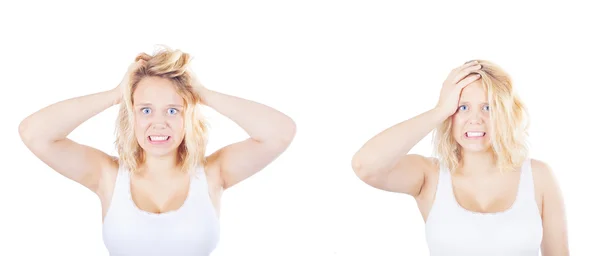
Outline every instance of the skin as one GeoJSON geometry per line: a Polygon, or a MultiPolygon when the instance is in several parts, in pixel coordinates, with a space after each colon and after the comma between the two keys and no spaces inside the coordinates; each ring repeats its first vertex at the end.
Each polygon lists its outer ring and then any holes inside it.
{"type": "MultiPolygon", "coordinates": [[[[100,198],[104,219],[111,200],[119,164],[118,159],[90,146],[82,145],[67,138],[68,134],[86,120],[114,105],[120,103],[123,87],[129,83],[129,74],[147,61],[151,57],[142,53],[129,68],[119,86],[110,90],[66,100],[48,106],[26,117],[19,126],[20,136],[25,145],[41,160],[60,174],[90,189],[100,198]]],[[[183,98],[177,94],[173,85],[169,80],[155,77],[147,77],[142,79],[133,95],[135,115],[135,130],[136,138],[146,154],[146,162],[141,166],[140,173],[132,176],[131,189],[135,205],[142,210],[155,213],[163,213],[179,209],[187,197],[189,186],[189,176],[176,171],[176,149],[183,139],[183,98]],[[159,146],[150,144],[146,136],[157,133],[172,136],[168,144],[159,146]]],[[[295,123],[291,118],[272,108],[259,103],[210,90],[202,86],[192,72],[192,84],[201,97],[201,102],[229,118],[246,131],[249,137],[245,140],[228,145],[207,156],[207,164],[205,168],[211,198],[217,212],[222,191],[226,190],[259,172],[286,150],[295,135],[295,123]]]]}
{"type": "Polygon", "coordinates": [[[167,157],[171,159],[175,157],[177,147],[183,142],[184,136],[184,99],[178,94],[170,80],[157,77],[146,77],[141,80],[133,94],[134,110],[134,130],[138,144],[144,149],[145,153],[153,158],[167,157]],[[154,135],[165,135],[169,136],[167,143],[158,145],[152,144],[148,137],[154,135]]]}
{"type": "MultiPolygon", "coordinates": [[[[486,213],[501,212],[506,210],[515,202],[520,175],[517,171],[502,175],[493,162],[490,139],[485,136],[481,139],[469,139],[464,136],[466,131],[488,131],[490,123],[487,99],[478,75],[470,74],[482,67],[475,62],[471,62],[454,69],[443,84],[438,103],[435,107],[417,116],[386,129],[369,140],[357,151],[352,160],[352,167],[357,176],[368,185],[382,190],[410,195],[414,197],[425,222],[435,198],[439,172],[439,163],[437,159],[407,153],[415,145],[437,126],[449,118],[453,119],[452,134],[460,146],[462,155],[460,168],[451,174],[456,199],[461,206],[469,211],[486,213]]],[[[532,159],[532,169],[536,199],[543,225],[543,239],[541,247],[542,256],[562,256],[569,255],[565,212],[562,194],[551,168],[545,163],[536,159],[532,159]]]]}

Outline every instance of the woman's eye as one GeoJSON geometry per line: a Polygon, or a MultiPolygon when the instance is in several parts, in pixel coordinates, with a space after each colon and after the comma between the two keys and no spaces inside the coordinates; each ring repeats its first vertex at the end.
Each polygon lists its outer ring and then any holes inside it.
{"type": "Polygon", "coordinates": [[[459,110],[460,110],[462,111],[467,110],[467,106],[465,105],[461,105],[460,107],[459,105],[459,110]]]}
{"type": "Polygon", "coordinates": [[[168,111],[169,114],[174,115],[178,113],[178,110],[174,108],[170,108],[168,111]]]}
{"type": "Polygon", "coordinates": [[[490,111],[490,107],[491,106],[487,105],[483,107],[484,111],[490,111]]]}
{"type": "Polygon", "coordinates": [[[141,111],[143,114],[147,114],[151,113],[151,110],[148,108],[142,108],[141,111]]]}

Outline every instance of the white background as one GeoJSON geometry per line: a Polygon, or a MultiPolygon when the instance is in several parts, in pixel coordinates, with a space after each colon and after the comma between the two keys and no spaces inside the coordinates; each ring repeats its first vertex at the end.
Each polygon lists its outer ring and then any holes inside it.
{"type": "MultiPolygon", "coordinates": [[[[401,4],[397,1],[136,1],[117,2],[57,1],[6,1],[0,6],[2,107],[5,117],[1,127],[4,138],[0,184],[0,255],[108,255],[101,238],[101,208],[96,196],[83,187],[57,174],[32,155],[20,141],[17,128],[20,121],[32,112],[57,101],[113,88],[121,79],[128,65],[139,51],[152,52],[156,44],[163,44],[189,52],[195,57],[193,67],[203,83],[211,89],[265,103],[293,117],[298,127],[297,136],[287,152],[262,172],[226,192],[222,200],[222,237],[216,255],[427,255],[423,222],[411,197],[371,189],[355,177],[350,167],[351,156],[366,140],[385,128],[425,111],[436,103],[441,84],[450,70],[468,60],[476,58],[487,59],[499,64],[513,76],[516,88],[529,107],[532,117],[531,137],[532,157],[550,163],[558,177],[566,201],[572,255],[600,255],[597,243],[597,232],[600,227],[598,201],[600,176],[598,160],[598,75],[600,71],[597,8],[581,4],[559,5],[546,2],[510,4],[504,1],[401,4]]],[[[89,120],[71,134],[70,138],[113,154],[113,134],[116,111],[114,107],[89,120]]],[[[209,111],[212,130],[209,151],[244,138],[242,130],[223,117],[209,111]]],[[[429,136],[412,151],[427,155],[431,152],[429,136]]]]}

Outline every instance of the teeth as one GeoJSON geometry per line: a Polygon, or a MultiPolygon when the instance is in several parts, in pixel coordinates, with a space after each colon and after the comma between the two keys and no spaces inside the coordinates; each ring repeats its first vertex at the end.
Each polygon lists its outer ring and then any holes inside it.
{"type": "Polygon", "coordinates": [[[150,140],[153,141],[164,141],[168,139],[168,136],[150,136],[150,140]]]}
{"type": "Polygon", "coordinates": [[[467,137],[481,137],[485,135],[485,133],[483,132],[467,132],[466,135],[467,133],[467,137]]]}

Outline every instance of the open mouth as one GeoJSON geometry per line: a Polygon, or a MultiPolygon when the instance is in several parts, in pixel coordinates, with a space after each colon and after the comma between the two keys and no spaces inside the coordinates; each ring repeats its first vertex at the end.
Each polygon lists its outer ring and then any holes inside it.
{"type": "Polygon", "coordinates": [[[151,143],[156,144],[168,142],[171,137],[166,135],[150,135],[152,136],[148,136],[148,139],[151,143]]]}
{"type": "Polygon", "coordinates": [[[470,132],[466,132],[465,135],[468,138],[472,138],[474,139],[479,138],[483,138],[486,134],[486,132],[472,131],[468,131],[470,132]]]}

